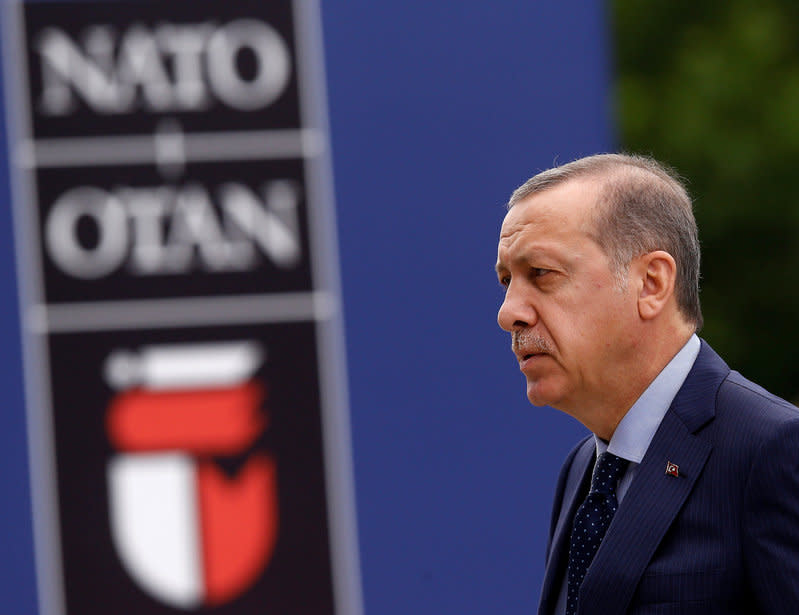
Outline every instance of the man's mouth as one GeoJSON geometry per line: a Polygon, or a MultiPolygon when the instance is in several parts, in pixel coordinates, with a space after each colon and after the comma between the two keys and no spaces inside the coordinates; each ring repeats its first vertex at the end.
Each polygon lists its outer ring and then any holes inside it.
{"type": "Polygon", "coordinates": [[[517,358],[521,362],[526,361],[537,356],[548,354],[550,351],[550,346],[548,340],[530,331],[521,331],[519,332],[514,332],[512,336],[512,349],[517,358]]]}
{"type": "Polygon", "coordinates": [[[539,352],[535,352],[531,353],[526,353],[518,355],[519,362],[523,362],[538,356],[544,356],[545,353],[539,352]]]}

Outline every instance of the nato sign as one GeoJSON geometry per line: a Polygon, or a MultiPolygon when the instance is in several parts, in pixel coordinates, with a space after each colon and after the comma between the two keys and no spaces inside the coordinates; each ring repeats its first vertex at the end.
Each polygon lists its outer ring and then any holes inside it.
{"type": "Polygon", "coordinates": [[[17,4],[8,11],[13,44],[6,70],[12,110],[15,204],[23,287],[29,424],[31,432],[37,564],[42,612],[72,615],[204,613],[351,614],[360,610],[337,284],[317,8],[305,1],[225,2],[68,2],[17,4]]]}

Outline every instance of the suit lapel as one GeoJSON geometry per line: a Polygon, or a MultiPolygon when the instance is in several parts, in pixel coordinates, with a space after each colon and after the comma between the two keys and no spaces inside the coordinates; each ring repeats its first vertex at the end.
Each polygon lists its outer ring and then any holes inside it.
{"type": "Polygon", "coordinates": [[[690,373],[660,425],[614,518],[581,587],[580,594],[580,611],[600,604],[603,615],[619,615],[625,613],[639,581],[664,535],[678,513],[703,469],[712,449],[710,443],[693,433],[714,417],[716,390],[730,370],[703,341],[699,355],[690,373]],[[679,477],[666,474],[667,461],[679,465],[679,477]]]}
{"type": "Polygon", "coordinates": [[[572,520],[576,511],[587,491],[593,464],[596,446],[593,438],[588,438],[576,453],[572,462],[563,492],[560,514],[553,535],[542,590],[542,597],[539,609],[539,614],[548,614],[552,612],[557,601],[561,585],[562,573],[565,569],[568,554],[572,520]]]}
{"type": "Polygon", "coordinates": [[[581,587],[579,603],[583,605],[602,605],[602,615],[612,615],[625,613],[639,580],[666,531],[678,513],[703,468],[712,448],[706,441],[688,433],[675,414],[670,412],[665,417],[643,460],[629,489],[613,520],[581,587]],[[679,477],[667,475],[665,469],[669,460],[679,466],[679,477]]]}

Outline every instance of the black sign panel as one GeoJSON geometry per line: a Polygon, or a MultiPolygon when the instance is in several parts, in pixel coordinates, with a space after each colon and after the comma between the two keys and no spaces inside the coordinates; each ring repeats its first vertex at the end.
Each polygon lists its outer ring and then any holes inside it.
{"type": "Polygon", "coordinates": [[[333,605],[322,449],[322,438],[314,324],[308,322],[276,325],[197,329],[59,334],[50,339],[50,355],[53,366],[73,365],[72,370],[54,370],[52,383],[57,455],[59,462],[59,508],[61,512],[66,599],[69,613],[174,613],[176,608],[216,607],[215,613],[260,613],[266,610],[286,614],[333,613],[333,605]],[[181,361],[200,371],[208,361],[218,381],[195,377],[189,384],[181,361]],[[188,416],[194,425],[180,424],[188,416]]]}
{"type": "Polygon", "coordinates": [[[188,2],[48,2],[26,4],[25,18],[28,40],[25,52],[30,84],[27,103],[33,114],[32,133],[37,138],[73,136],[78,137],[151,133],[163,118],[177,119],[188,132],[228,131],[301,128],[295,12],[291,1],[254,3],[198,0],[188,2]]]}
{"type": "Polygon", "coordinates": [[[167,297],[214,296],[308,291],[313,290],[307,200],[303,160],[290,160],[187,163],[178,180],[165,179],[154,165],[132,165],[104,168],[99,174],[96,168],[45,168],[36,172],[39,203],[39,231],[42,241],[45,294],[48,303],[167,297]]]}
{"type": "Polygon", "coordinates": [[[24,228],[20,257],[28,272],[25,292],[30,421],[41,455],[33,471],[42,611],[70,615],[212,613],[244,615],[266,612],[297,614],[359,613],[360,607],[339,324],[327,165],[320,72],[315,68],[318,28],[308,2],[223,2],[40,2],[16,5],[8,12],[18,53],[5,64],[17,111],[15,208],[24,228]]]}

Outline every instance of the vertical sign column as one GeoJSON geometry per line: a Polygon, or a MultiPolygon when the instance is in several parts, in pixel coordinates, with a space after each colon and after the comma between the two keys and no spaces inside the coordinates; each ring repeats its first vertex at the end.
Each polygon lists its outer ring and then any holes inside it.
{"type": "Polygon", "coordinates": [[[337,274],[318,46],[318,15],[300,0],[262,3],[225,2],[42,2],[16,5],[7,16],[8,33],[15,41],[7,66],[12,103],[13,152],[18,170],[15,193],[26,324],[26,365],[41,612],[71,615],[198,612],[307,614],[359,613],[360,603],[339,320],[337,274]]]}

